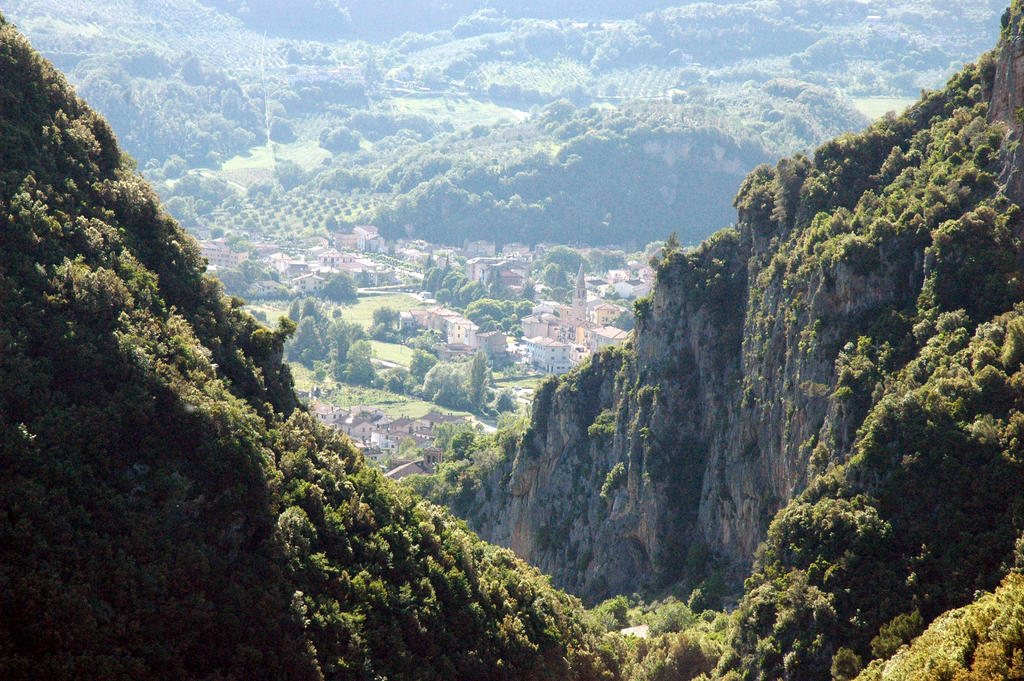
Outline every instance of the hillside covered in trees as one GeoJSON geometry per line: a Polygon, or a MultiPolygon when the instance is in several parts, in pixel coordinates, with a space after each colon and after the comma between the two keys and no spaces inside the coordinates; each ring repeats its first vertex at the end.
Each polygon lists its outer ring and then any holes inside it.
{"type": "Polygon", "coordinates": [[[545,578],[503,549],[485,545],[448,514],[387,483],[346,440],[316,423],[297,402],[280,352],[293,325],[285,319],[273,330],[261,326],[204,274],[197,246],[166,213],[120,151],[108,126],[0,17],[0,476],[0,677],[7,679],[548,679],[617,677],[616,656],[605,652],[576,600],[553,589],[545,578]]]}
{"type": "Polygon", "coordinates": [[[529,423],[472,442],[441,488],[420,479],[418,489],[451,503],[488,535],[525,542],[516,548],[573,588],[599,596],[629,590],[621,575],[662,602],[639,607],[621,596],[590,612],[508,551],[482,542],[449,513],[382,479],[346,440],[318,425],[297,402],[281,353],[293,323],[263,328],[205,274],[195,242],[169,217],[116,144],[110,127],[0,17],[0,577],[0,677],[16,679],[694,679],[1012,679],[1022,675],[1024,509],[1024,311],[1021,135],[1024,3],[1017,0],[1004,18],[1001,45],[906,112],[750,174],[737,197],[738,221],[693,252],[671,247],[661,256],[655,293],[637,305],[637,336],[631,349],[604,352],[569,376],[542,386],[529,423]],[[650,624],[651,640],[603,633],[626,623],[633,609],[650,624]],[[716,613],[740,574],[746,577],[736,609],[716,613]]]}

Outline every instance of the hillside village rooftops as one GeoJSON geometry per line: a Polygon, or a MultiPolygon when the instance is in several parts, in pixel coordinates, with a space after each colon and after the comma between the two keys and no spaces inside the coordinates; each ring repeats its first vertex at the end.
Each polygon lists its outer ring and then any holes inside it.
{"type": "Polygon", "coordinates": [[[354,415],[355,416],[350,416],[345,420],[345,424],[354,427],[365,424],[371,424],[376,423],[377,419],[368,416],[354,415]]]}
{"type": "Polygon", "coordinates": [[[569,344],[560,342],[551,338],[541,337],[537,337],[533,338],[525,339],[525,342],[535,345],[546,347],[568,347],[569,344]]]}
{"type": "Polygon", "coordinates": [[[422,461],[414,461],[397,467],[384,474],[384,476],[393,480],[400,480],[411,475],[420,474],[429,474],[433,472],[433,467],[422,461]]]}
{"type": "Polygon", "coordinates": [[[407,417],[399,417],[390,422],[388,426],[389,430],[397,431],[410,430],[416,420],[407,417]]]}
{"type": "Polygon", "coordinates": [[[434,425],[442,423],[455,423],[462,422],[466,420],[464,417],[450,414],[445,414],[438,412],[429,412],[418,419],[434,425]]]}
{"type": "Polygon", "coordinates": [[[603,337],[612,340],[624,340],[628,337],[629,332],[615,327],[607,326],[596,328],[592,331],[594,335],[603,337]]]}

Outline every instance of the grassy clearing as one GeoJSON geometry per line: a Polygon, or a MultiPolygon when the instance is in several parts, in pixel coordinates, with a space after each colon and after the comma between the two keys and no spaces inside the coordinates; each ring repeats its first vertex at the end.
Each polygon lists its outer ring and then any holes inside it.
{"type": "Polygon", "coordinates": [[[449,414],[472,417],[468,412],[458,411],[444,408],[429,402],[390,392],[385,390],[344,385],[339,385],[337,388],[330,390],[327,396],[321,399],[327,402],[341,406],[363,405],[374,406],[379,408],[391,417],[399,417],[403,416],[415,418],[422,416],[432,411],[438,411],[449,414]]]}
{"type": "Polygon", "coordinates": [[[411,361],[413,354],[413,350],[403,345],[372,340],[370,342],[373,349],[375,357],[382,360],[408,367],[411,361]]]}
{"type": "Polygon", "coordinates": [[[276,328],[278,319],[282,316],[287,316],[289,304],[285,302],[275,301],[258,301],[260,302],[251,303],[246,306],[251,313],[271,328],[276,328]]]}
{"type": "Polygon", "coordinates": [[[853,107],[873,121],[878,118],[891,111],[898,114],[911,105],[915,103],[918,99],[891,97],[863,97],[852,99],[853,107]]]}
{"type": "Polygon", "coordinates": [[[495,388],[522,388],[535,389],[547,374],[534,374],[510,376],[505,376],[499,372],[494,375],[493,384],[495,388]]]}
{"type": "Polygon", "coordinates": [[[278,160],[287,160],[292,161],[307,170],[313,169],[320,165],[323,160],[331,158],[333,154],[319,146],[317,141],[309,139],[301,139],[293,143],[282,145],[275,145],[275,149],[278,160]]]}
{"type": "MultiPolygon", "coordinates": [[[[274,151],[278,160],[286,160],[293,161],[307,170],[315,168],[326,158],[331,158],[331,153],[320,147],[316,141],[309,139],[301,139],[289,144],[280,144],[274,143],[274,151]]],[[[241,171],[273,171],[274,161],[270,149],[264,144],[251,148],[246,152],[224,162],[221,167],[221,172],[228,173],[237,173],[241,171]]]]}
{"type": "Polygon", "coordinates": [[[344,407],[359,405],[376,407],[392,418],[404,417],[417,418],[433,411],[474,418],[470,413],[441,407],[433,403],[381,389],[353,386],[337,382],[327,377],[324,382],[316,383],[312,371],[296,363],[290,363],[296,390],[303,401],[307,402],[311,390],[315,387],[320,388],[319,401],[344,407]]]}
{"type": "Polygon", "coordinates": [[[266,145],[260,145],[251,148],[246,152],[230,159],[224,162],[220,169],[227,172],[247,169],[272,170],[273,164],[270,152],[266,145]]]}
{"type": "MultiPolygon", "coordinates": [[[[362,293],[358,303],[351,305],[340,306],[343,318],[347,321],[356,323],[368,330],[373,326],[373,313],[376,309],[387,306],[400,311],[428,306],[414,296],[403,293],[381,292],[362,293]]],[[[268,325],[275,326],[278,318],[283,315],[288,315],[290,301],[259,301],[248,305],[250,310],[261,313],[266,318],[268,325]]],[[[392,350],[384,350],[393,354],[398,351],[392,350]]],[[[380,359],[389,359],[382,355],[380,359]]]]}
{"type": "Polygon", "coordinates": [[[361,294],[359,302],[354,305],[341,307],[343,318],[350,322],[354,322],[368,329],[373,325],[372,317],[375,310],[382,307],[389,307],[401,311],[419,307],[427,307],[424,303],[414,296],[402,293],[385,293],[369,293],[361,294]]]}

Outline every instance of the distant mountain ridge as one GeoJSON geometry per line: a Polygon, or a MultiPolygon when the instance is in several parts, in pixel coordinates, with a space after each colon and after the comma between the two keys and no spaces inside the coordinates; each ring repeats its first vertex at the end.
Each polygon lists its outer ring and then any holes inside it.
{"type": "Polygon", "coordinates": [[[422,3],[263,2],[9,0],[4,10],[109,121],[177,220],[197,233],[214,228],[256,240],[287,241],[306,231],[328,239],[342,226],[378,223],[388,236],[422,238],[455,246],[487,229],[497,240],[621,246],[635,251],[675,229],[684,243],[693,245],[734,220],[729,205],[743,176],[758,164],[864,126],[868,117],[903,105],[923,87],[936,87],[960,64],[988,46],[978,41],[998,25],[997,0],[857,2],[853,0],[738,0],[726,3],[543,3],[426,2],[422,3]],[[390,20],[407,26],[423,21],[422,32],[387,33],[390,20]],[[352,35],[336,36],[332,25],[362,22],[352,35]]]}
{"type": "Polygon", "coordinates": [[[425,33],[451,28],[458,20],[479,10],[490,9],[511,17],[532,17],[550,19],[570,19],[586,21],[633,18],[636,14],[674,5],[670,0],[631,0],[618,2],[571,0],[562,0],[558,3],[526,1],[520,2],[469,0],[414,2],[391,0],[385,2],[313,0],[306,0],[284,6],[271,0],[206,0],[204,4],[231,13],[252,28],[280,36],[327,37],[371,36],[384,39],[396,37],[406,32],[425,33]]]}

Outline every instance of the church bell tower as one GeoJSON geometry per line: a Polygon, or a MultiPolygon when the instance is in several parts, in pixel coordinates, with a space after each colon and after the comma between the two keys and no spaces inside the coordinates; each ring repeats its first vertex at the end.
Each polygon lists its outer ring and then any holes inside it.
{"type": "Polygon", "coordinates": [[[581,263],[577,277],[572,300],[572,317],[578,321],[586,321],[587,317],[587,293],[584,273],[583,264],[581,263]]]}

